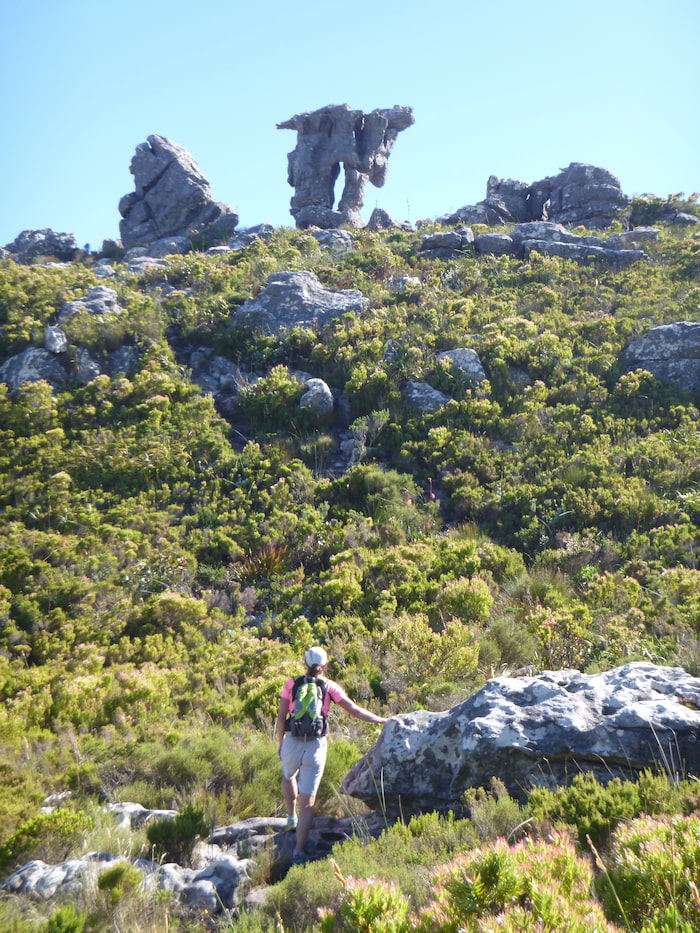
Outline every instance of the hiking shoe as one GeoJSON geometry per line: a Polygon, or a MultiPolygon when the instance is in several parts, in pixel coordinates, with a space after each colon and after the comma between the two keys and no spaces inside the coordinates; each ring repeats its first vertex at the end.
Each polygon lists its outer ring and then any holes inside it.
{"type": "Polygon", "coordinates": [[[298,821],[296,815],[288,815],[286,823],[286,832],[294,831],[296,829],[298,821]]]}
{"type": "Polygon", "coordinates": [[[305,852],[300,852],[294,851],[292,858],[292,865],[300,865],[304,864],[307,860],[307,856],[305,852]]]}

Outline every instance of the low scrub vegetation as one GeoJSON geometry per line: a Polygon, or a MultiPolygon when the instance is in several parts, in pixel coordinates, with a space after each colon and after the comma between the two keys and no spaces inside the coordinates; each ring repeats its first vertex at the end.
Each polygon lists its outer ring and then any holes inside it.
{"type": "MultiPolygon", "coordinates": [[[[360,703],[388,715],[420,707],[442,710],[467,697],[494,674],[563,666],[593,672],[639,658],[700,672],[700,397],[619,365],[628,342],[658,323],[700,320],[700,235],[664,224],[645,261],[620,270],[545,256],[425,258],[417,232],[354,233],[355,249],[333,256],[304,231],[283,230],[234,254],[171,256],[168,269],[133,275],[120,265],[113,281],[124,313],[102,327],[81,312],[66,323],[67,339],[101,359],[126,342],[139,352],[137,370],[54,392],[46,382],[25,383],[14,395],[0,382],[0,855],[5,876],[26,856],[79,851],[99,799],[186,810],[204,825],[282,812],[273,724],[280,688],[311,642],[325,644],[335,676],[360,703]],[[371,300],[368,312],[272,338],[237,325],[234,310],[264,287],[269,272],[308,269],[330,288],[358,288],[371,300]],[[180,353],[185,345],[226,357],[250,377],[233,406],[222,411],[193,381],[180,353]],[[300,408],[299,371],[322,378],[345,400],[343,420],[300,408]],[[436,353],[461,346],[476,350],[488,379],[475,387],[436,353]],[[452,399],[436,413],[410,407],[402,391],[408,381],[426,381],[452,399]],[[71,803],[44,820],[37,813],[46,794],[72,791],[71,803]],[[422,284],[399,292],[394,283],[406,275],[422,284]],[[342,438],[347,469],[335,468],[342,438]]],[[[373,844],[348,843],[331,863],[294,869],[274,893],[281,918],[243,915],[231,928],[351,930],[689,930],[698,926],[697,892],[677,865],[697,866],[694,786],[676,782],[661,796],[652,775],[636,786],[595,787],[585,779],[554,794],[537,793],[522,814],[513,801],[475,800],[469,822],[434,817],[392,828],[373,844]],[[520,839],[519,823],[569,827],[520,839]],[[641,845],[656,854],[641,868],[641,845]],[[489,840],[491,821],[505,841],[489,840]]],[[[98,281],[89,258],[70,267],[0,264],[0,362],[41,341],[64,301],[81,297],[98,281]]],[[[106,930],[112,911],[119,929],[166,930],[172,906],[148,902],[126,877],[105,880],[99,902],[35,917],[2,904],[7,930],[106,930]]],[[[369,725],[345,720],[332,745],[320,812],[342,811],[334,786],[375,737],[369,725]]],[[[164,853],[186,844],[173,838],[157,841],[164,853]]],[[[200,919],[187,918],[181,929],[203,930],[200,919]]]]}

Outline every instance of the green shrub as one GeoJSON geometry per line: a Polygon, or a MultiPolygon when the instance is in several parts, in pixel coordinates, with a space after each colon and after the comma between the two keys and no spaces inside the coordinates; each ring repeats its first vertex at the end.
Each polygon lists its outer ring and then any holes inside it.
{"type": "Polygon", "coordinates": [[[188,804],[175,817],[155,820],[147,825],[146,836],[149,844],[152,848],[156,857],[176,862],[183,865],[189,865],[194,847],[198,839],[209,834],[211,827],[205,817],[204,811],[188,804]]]}
{"type": "Polygon", "coordinates": [[[66,858],[70,851],[78,842],[83,834],[94,827],[94,819],[85,812],[60,808],[51,812],[40,814],[21,825],[0,848],[0,870],[16,865],[18,861],[29,857],[42,858],[48,861],[60,861],[66,858]]]}
{"type": "Polygon", "coordinates": [[[501,782],[493,779],[491,792],[487,792],[483,789],[471,789],[463,795],[463,801],[469,809],[469,818],[476,828],[482,840],[494,840],[500,837],[512,842],[530,822],[526,817],[525,809],[509,796],[501,782]]]}
{"type": "Polygon", "coordinates": [[[554,792],[539,787],[532,790],[528,800],[528,811],[537,820],[545,819],[576,827],[580,844],[585,847],[590,839],[597,848],[606,844],[611,834],[620,822],[635,818],[643,812],[650,815],[678,812],[683,806],[686,799],[695,799],[692,785],[671,783],[665,774],[654,774],[647,770],[642,772],[637,782],[626,781],[616,778],[604,785],[599,783],[591,772],[577,775],[570,786],[557,788],[554,792]]]}
{"type": "Polygon", "coordinates": [[[513,848],[501,840],[484,849],[476,849],[435,870],[432,875],[435,894],[433,902],[422,911],[414,928],[424,933],[455,933],[459,930],[522,933],[539,930],[555,933],[590,933],[591,929],[613,933],[617,928],[608,923],[600,906],[590,898],[593,876],[589,862],[577,856],[575,849],[565,837],[559,837],[550,842],[528,840],[513,848]]]}
{"type": "Polygon", "coordinates": [[[675,816],[663,819],[642,817],[619,827],[614,833],[609,865],[596,883],[609,918],[645,932],[700,930],[700,894],[697,887],[700,874],[700,818],[675,816]]]}
{"type": "MultiPolygon", "coordinates": [[[[342,880],[344,890],[340,900],[339,913],[347,929],[361,933],[408,933],[413,927],[409,920],[410,902],[399,890],[397,885],[388,882],[359,880],[350,878],[342,880]]],[[[322,918],[321,926],[324,931],[334,929],[328,924],[334,915],[328,911],[322,918]]]]}
{"type": "Polygon", "coordinates": [[[44,933],[83,933],[87,919],[87,914],[83,912],[78,912],[73,905],[69,904],[61,907],[52,914],[47,923],[44,933]]]}

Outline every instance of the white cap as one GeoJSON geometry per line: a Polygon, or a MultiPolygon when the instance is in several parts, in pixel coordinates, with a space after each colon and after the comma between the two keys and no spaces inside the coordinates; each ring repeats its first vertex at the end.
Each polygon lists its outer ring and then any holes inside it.
{"type": "Polygon", "coordinates": [[[305,660],[307,667],[319,666],[324,667],[328,662],[328,657],[326,652],[320,645],[309,649],[306,653],[305,660]]]}

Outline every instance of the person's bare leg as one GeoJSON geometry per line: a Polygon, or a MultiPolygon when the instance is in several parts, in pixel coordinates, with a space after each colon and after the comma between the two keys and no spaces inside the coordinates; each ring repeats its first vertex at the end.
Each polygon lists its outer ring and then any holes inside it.
{"type": "Polygon", "coordinates": [[[314,816],[315,796],[310,796],[301,792],[298,795],[299,808],[295,851],[299,852],[303,852],[310,830],[314,816]]]}
{"type": "Polygon", "coordinates": [[[288,815],[293,816],[296,814],[296,805],[298,793],[296,778],[286,779],[288,778],[282,777],[282,792],[288,815]]]}

